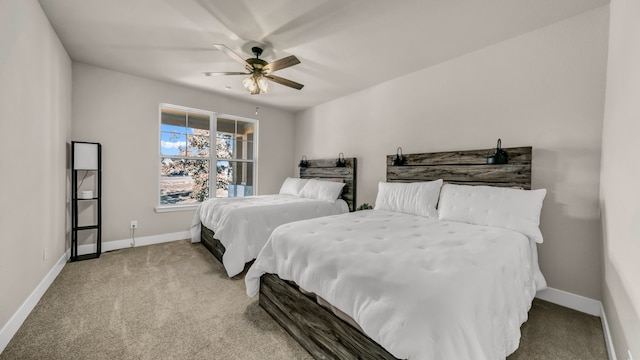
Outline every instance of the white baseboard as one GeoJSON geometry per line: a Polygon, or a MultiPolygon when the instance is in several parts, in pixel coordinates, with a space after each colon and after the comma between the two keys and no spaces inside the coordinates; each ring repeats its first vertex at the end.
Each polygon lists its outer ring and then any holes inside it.
{"type": "Polygon", "coordinates": [[[609,327],[603,305],[600,301],[553,288],[547,288],[537,292],[536,297],[546,301],[595,316],[600,317],[602,325],[607,351],[609,356],[609,360],[617,360],[609,327]]]}
{"type": "MultiPolygon", "coordinates": [[[[49,287],[64,267],[70,256],[70,250],[67,250],[59,260],[33,291],[7,323],[0,329],[0,353],[4,350],[12,338],[49,287]]],[[[189,231],[178,232],[137,238],[135,238],[135,247],[162,243],[185,239],[189,239],[191,235],[189,231]]],[[[132,239],[104,242],[102,248],[102,252],[111,251],[131,247],[132,239]]],[[[82,245],[78,247],[78,255],[82,255],[96,252],[95,243],[88,245],[82,245]]]]}
{"type": "Polygon", "coordinates": [[[23,303],[10,319],[2,328],[0,331],[0,353],[2,353],[10,341],[18,330],[49,287],[67,263],[68,257],[68,252],[65,252],[58,261],[23,303]]]}
{"type": "MultiPolygon", "coordinates": [[[[190,231],[182,231],[184,232],[179,232],[135,238],[135,247],[143,246],[186,239],[190,239],[191,237],[190,231]]],[[[132,239],[126,239],[122,240],[118,240],[105,242],[102,243],[102,252],[106,252],[111,251],[128,248],[132,247],[132,239]]],[[[96,251],[96,244],[90,244],[86,245],[82,245],[78,246],[78,255],[83,255],[97,252],[96,251]]]]}
{"type": "Polygon", "coordinates": [[[611,335],[603,305],[601,303],[601,320],[606,344],[609,357],[609,360],[617,360],[617,358],[611,335]]]}
{"type": "Polygon", "coordinates": [[[592,315],[600,317],[602,309],[602,305],[600,301],[564,291],[548,287],[548,288],[538,291],[536,295],[537,298],[547,301],[572,309],[592,315]]]}
{"type": "MultiPolygon", "coordinates": [[[[600,301],[552,288],[547,288],[537,292],[536,297],[543,300],[547,301],[601,318],[605,340],[610,360],[617,360],[604,309],[600,301]]],[[[0,353],[3,351],[22,324],[66,264],[70,255],[68,250],[59,260],[0,331],[0,353]]],[[[190,231],[179,232],[135,238],[135,247],[168,242],[190,238],[190,231]]],[[[103,242],[102,252],[104,252],[127,248],[131,247],[132,239],[103,242]]],[[[95,245],[80,245],[78,249],[78,255],[86,254],[95,252],[95,245]]]]}

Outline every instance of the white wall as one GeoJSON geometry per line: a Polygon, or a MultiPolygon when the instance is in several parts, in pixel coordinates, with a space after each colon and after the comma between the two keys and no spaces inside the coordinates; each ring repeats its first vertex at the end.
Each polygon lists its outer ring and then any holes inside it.
{"type": "Polygon", "coordinates": [[[70,140],[71,130],[71,61],[36,0],[9,0],[0,2],[0,151],[2,155],[3,173],[0,177],[0,230],[0,330],[0,352],[4,347],[4,336],[12,336],[5,331],[7,323],[38,285],[65,253],[68,236],[67,169],[67,144],[70,140]],[[46,260],[42,255],[46,249],[46,260]]]}
{"type": "Polygon", "coordinates": [[[601,186],[602,217],[604,240],[604,269],[603,302],[611,330],[618,359],[627,359],[627,349],[631,350],[635,359],[640,358],[640,208],[640,189],[637,184],[640,174],[638,143],[640,136],[640,24],[640,2],[633,0],[612,0],[610,7],[611,11],[606,102],[603,132],[601,186]]]}
{"type": "Polygon", "coordinates": [[[601,245],[598,197],[607,46],[608,8],[603,7],[449,61],[307,110],[297,114],[295,152],[297,157],[335,157],[342,151],[346,157],[358,157],[358,204],[366,202],[373,204],[377,190],[377,182],[385,180],[385,156],[394,153],[399,145],[408,153],[491,148],[500,136],[504,147],[533,146],[533,188],[547,188],[548,194],[544,204],[541,228],[546,242],[539,246],[541,268],[548,281],[549,286],[596,299],[601,299],[601,245]]]}
{"type": "Polygon", "coordinates": [[[149,236],[184,231],[188,230],[194,211],[156,213],[154,209],[158,202],[159,148],[159,128],[158,107],[160,103],[168,103],[259,120],[258,185],[260,194],[276,193],[285,177],[294,175],[292,165],[295,161],[293,154],[293,114],[262,105],[256,117],[255,112],[256,105],[248,101],[251,95],[247,94],[247,101],[234,100],[215,94],[117,72],[81,63],[73,62],[73,140],[100,142],[103,148],[103,242],[130,238],[129,220],[138,220],[139,226],[135,236],[149,236]]]}

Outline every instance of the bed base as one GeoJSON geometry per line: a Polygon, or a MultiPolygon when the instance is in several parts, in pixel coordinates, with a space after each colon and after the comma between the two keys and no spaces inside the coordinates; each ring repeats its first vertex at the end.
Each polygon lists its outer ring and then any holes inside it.
{"type": "Polygon", "coordinates": [[[312,299],[300,292],[294,284],[284,281],[274,274],[265,274],[261,276],[259,301],[259,305],[269,314],[316,359],[337,359],[341,360],[356,359],[381,359],[398,360],[389,353],[377,343],[355,328],[339,318],[312,299]]]}
{"type": "Polygon", "coordinates": [[[201,242],[221,264],[222,262],[222,258],[225,251],[224,247],[220,241],[214,237],[214,232],[206,227],[201,223],[201,242]]]}

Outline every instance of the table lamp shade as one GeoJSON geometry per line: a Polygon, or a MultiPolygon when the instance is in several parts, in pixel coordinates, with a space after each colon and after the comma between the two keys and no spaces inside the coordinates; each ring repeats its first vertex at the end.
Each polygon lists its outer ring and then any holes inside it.
{"type": "Polygon", "coordinates": [[[73,170],[98,170],[98,143],[80,143],[76,142],[74,145],[74,159],[73,170]]]}

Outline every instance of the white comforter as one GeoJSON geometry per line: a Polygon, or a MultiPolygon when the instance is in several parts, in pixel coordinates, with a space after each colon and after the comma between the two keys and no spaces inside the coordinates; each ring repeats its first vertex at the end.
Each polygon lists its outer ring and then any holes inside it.
{"type": "Polygon", "coordinates": [[[259,196],[228,198],[216,198],[207,200],[200,205],[195,214],[191,226],[191,232],[192,242],[200,242],[200,223],[204,225],[215,233],[215,238],[219,240],[225,248],[223,263],[229,277],[239,274],[244,268],[245,263],[254,259],[258,254],[274,229],[280,225],[294,221],[309,219],[323,216],[341,214],[350,211],[345,201],[340,199],[333,203],[288,195],[261,195],[259,196]]]}
{"type": "Polygon", "coordinates": [[[283,225],[275,230],[246,276],[247,294],[252,297],[258,293],[260,276],[265,273],[277,273],[280,278],[293,281],[305,290],[314,292],[354,319],[367,335],[396,357],[402,359],[475,359],[503,359],[519,347],[520,325],[524,322],[536,292],[536,278],[544,286],[544,279],[539,272],[535,247],[525,235],[509,230],[454,222],[433,220],[422,217],[378,210],[372,210],[316,219],[283,225]]]}

